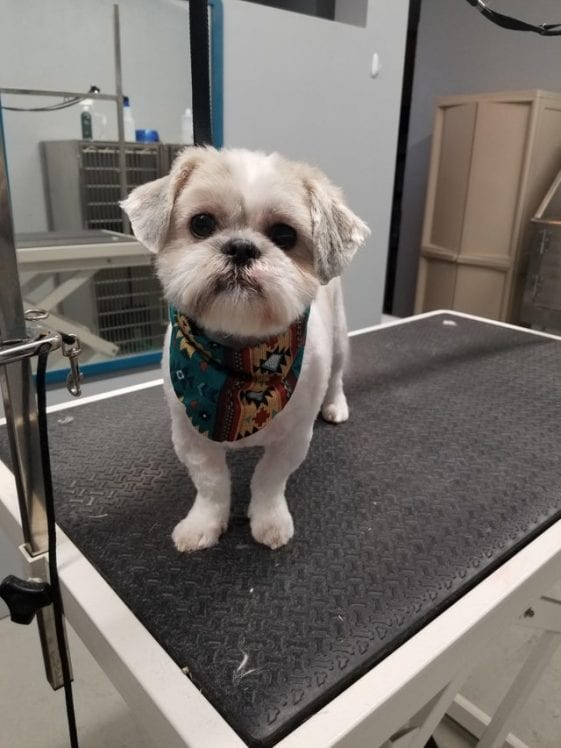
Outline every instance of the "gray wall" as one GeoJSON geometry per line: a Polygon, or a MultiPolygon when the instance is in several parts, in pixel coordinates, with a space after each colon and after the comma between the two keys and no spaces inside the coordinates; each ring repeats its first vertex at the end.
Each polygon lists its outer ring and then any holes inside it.
{"type": "Polygon", "coordinates": [[[258,4],[270,7],[298,12],[360,26],[366,26],[368,0],[248,0],[258,4]]]}
{"type": "Polygon", "coordinates": [[[341,22],[361,26],[366,26],[367,22],[367,18],[368,4],[367,0],[336,0],[335,5],[335,20],[341,22]]]}
{"type": "MultiPolygon", "coordinates": [[[[428,169],[435,97],[443,95],[538,88],[561,92],[561,39],[557,37],[545,38],[532,34],[504,30],[486,20],[464,0],[422,0],[404,189],[399,253],[393,311],[400,316],[410,314],[413,308],[428,169]]],[[[524,18],[531,22],[561,23],[561,7],[558,0],[542,0],[538,3],[529,3],[524,0],[504,0],[492,3],[493,9],[524,18]]]]}
{"type": "MultiPolygon", "coordinates": [[[[349,321],[352,328],[378,323],[381,314],[400,96],[408,0],[369,0],[367,27],[363,28],[260,6],[240,0],[228,0],[224,3],[225,25],[225,144],[280,151],[318,164],[345,189],[352,207],[372,226],[374,236],[348,272],[346,280],[349,321]],[[372,52],[378,51],[384,69],[376,80],[369,77],[372,52]]],[[[0,0],[0,66],[3,86],[82,90],[94,82],[105,91],[114,91],[111,0],[0,0]]],[[[131,98],[136,125],[158,129],[163,140],[174,141],[179,137],[180,118],[189,98],[189,57],[186,3],[181,0],[120,0],[122,33],[124,90],[131,98]]],[[[46,219],[38,149],[39,140],[79,138],[79,107],[62,112],[45,114],[5,113],[9,166],[17,232],[45,230],[46,219]]],[[[367,0],[358,0],[348,5],[348,20],[358,21],[367,0]]],[[[108,114],[112,133],[116,132],[114,109],[100,103],[98,109],[108,114]]],[[[27,105],[37,100],[4,96],[5,104],[27,105]]]]}
{"type": "Polygon", "coordinates": [[[287,156],[315,163],[343,188],[351,206],[372,228],[372,236],[366,247],[359,252],[345,275],[346,304],[350,327],[357,328],[377,323],[381,317],[395,161],[408,4],[407,0],[369,0],[366,29],[259,6],[239,0],[225,2],[225,141],[227,145],[281,151],[287,156]],[[377,51],[383,68],[381,75],[374,80],[370,75],[371,56],[377,51]]]}
{"type": "MultiPolygon", "coordinates": [[[[104,93],[115,93],[112,17],[113,0],[0,0],[0,64],[1,86],[83,91],[96,83],[104,93]]],[[[189,42],[188,35],[188,4],[180,0],[119,0],[121,24],[124,93],[130,97],[136,126],[158,129],[162,140],[176,143],[180,135],[180,117],[190,100],[189,42]]],[[[47,227],[38,145],[39,140],[80,138],[80,108],[73,107],[56,113],[22,113],[4,112],[9,171],[17,232],[40,231],[47,227]]],[[[41,98],[3,96],[3,104],[18,106],[42,106],[57,100],[41,98]]],[[[108,115],[109,137],[116,137],[115,105],[99,102],[95,109],[108,115]]]]}

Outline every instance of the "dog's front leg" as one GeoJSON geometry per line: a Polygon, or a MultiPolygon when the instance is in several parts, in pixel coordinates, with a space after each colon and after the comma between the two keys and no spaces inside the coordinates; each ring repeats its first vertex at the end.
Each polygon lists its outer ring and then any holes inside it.
{"type": "Polygon", "coordinates": [[[300,465],[306,457],[312,435],[312,428],[305,435],[293,436],[282,442],[277,442],[266,447],[264,455],[256,467],[251,483],[251,498],[248,511],[253,539],[274,549],[284,546],[294,534],[294,525],[285,497],[285,489],[288,478],[300,465]]]}
{"type": "Polygon", "coordinates": [[[182,552],[188,552],[210,547],[216,544],[220,536],[227,529],[230,507],[230,478],[225,455],[225,450],[220,446],[210,442],[203,447],[198,443],[190,443],[185,450],[176,450],[181,460],[187,467],[197,491],[195,502],[186,517],[177,524],[172,534],[172,538],[178,550],[182,552]]]}

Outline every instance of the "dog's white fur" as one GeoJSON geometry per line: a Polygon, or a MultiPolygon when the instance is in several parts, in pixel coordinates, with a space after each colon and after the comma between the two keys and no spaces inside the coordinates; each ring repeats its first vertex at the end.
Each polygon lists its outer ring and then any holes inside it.
{"type": "Polygon", "coordinates": [[[173,446],[180,460],[186,465],[198,493],[189,514],[175,527],[172,537],[178,551],[192,551],[213,546],[227,527],[230,508],[230,479],[226,461],[226,449],[261,446],[266,449],[253,474],[248,512],[253,539],[275,549],[287,543],[295,531],[285,497],[285,483],[306,457],[318,411],[332,424],[347,420],[349,413],[342,382],[347,350],[347,333],[339,275],[370,231],[347,207],[339,190],[317,169],[301,163],[290,162],[280,157],[243,150],[187,149],[176,159],[169,176],[136,188],[122,205],[129,216],[137,238],[157,254],[156,265],[166,299],[195,320],[212,338],[230,345],[251,344],[283,331],[311,305],[303,364],[295,391],[283,410],[261,431],[234,442],[216,443],[194,429],[173,389],[169,375],[169,329],[165,340],[163,361],[164,387],[171,413],[173,446]],[[247,268],[234,270],[222,247],[233,239],[247,239],[258,249],[259,255],[247,268]],[[268,236],[271,224],[288,224],[297,230],[297,244],[285,253],[268,236]],[[196,238],[190,230],[190,218],[203,212],[216,217],[217,229],[209,238],[196,238]]]}

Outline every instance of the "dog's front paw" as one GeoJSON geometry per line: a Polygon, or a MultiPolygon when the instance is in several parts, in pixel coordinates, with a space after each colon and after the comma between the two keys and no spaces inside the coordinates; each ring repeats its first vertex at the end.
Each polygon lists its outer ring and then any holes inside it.
{"type": "Polygon", "coordinates": [[[273,549],[279,548],[287,544],[294,534],[294,526],[292,518],[286,504],[273,509],[258,511],[253,510],[250,514],[250,523],[252,535],[255,540],[273,549]]]}
{"type": "Polygon", "coordinates": [[[226,530],[227,524],[227,518],[219,518],[209,513],[194,507],[190,512],[182,521],[177,524],[172,533],[172,539],[178,551],[183,552],[190,552],[207,548],[214,546],[218,541],[222,533],[226,530]]]}
{"type": "Polygon", "coordinates": [[[341,423],[347,421],[349,417],[349,409],[345,395],[341,393],[340,395],[336,397],[333,401],[324,403],[322,406],[321,413],[323,419],[328,422],[336,424],[337,423],[341,423]]]}

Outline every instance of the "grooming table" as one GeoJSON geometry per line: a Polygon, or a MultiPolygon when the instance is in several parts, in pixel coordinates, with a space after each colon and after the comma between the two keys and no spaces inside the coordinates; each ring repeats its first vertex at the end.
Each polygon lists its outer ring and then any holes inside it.
{"type": "MultiPolygon", "coordinates": [[[[50,437],[60,533],[59,565],[67,618],[158,745],[227,748],[244,745],[313,748],[321,746],[422,746],[447,710],[473,727],[479,716],[462,700],[454,699],[482,647],[521,615],[539,626],[543,611],[549,622],[535,658],[527,662],[526,683],[547,661],[560,636],[550,630],[561,627],[558,602],[538,599],[561,575],[561,346],[556,338],[443,311],[354,335],[347,389],[352,418],[338,427],[318,421],[308,458],[286,489],[297,530],[289,546],[274,552],[253,542],[245,515],[250,474],[259,452],[245,451],[232,454],[233,514],[229,529],[215,548],[189,555],[177,554],[169,535],[194,498],[193,488],[171,445],[168,413],[159,381],[51,408],[50,437]]],[[[0,521],[16,545],[21,539],[15,488],[7,465],[0,464],[0,521]]],[[[480,745],[503,745],[505,714],[499,715],[480,745]]],[[[9,462],[5,427],[0,429],[0,459],[9,462]]],[[[525,689],[518,683],[508,699],[519,704],[525,689]]]]}
{"type": "Polygon", "coordinates": [[[110,268],[150,265],[152,256],[133,236],[106,230],[84,230],[72,232],[54,231],[20,234],[16,238],[17,258],[19,270],[23,274],[22,291],[27,308],[40,308],[49,311],[51,326],[60,329],[71,329],[79,336],[81,341],[98,353],[111,357],[118,354],[119,348],[113,343],[91,332],[88,328],[60,315],[55,315],[52,310],[92,279],[98,270],[110,268]],[[33,301],[25,297],[54,274],[61,274],[54,289],[50,289],[42,298],[33,301]]]}

